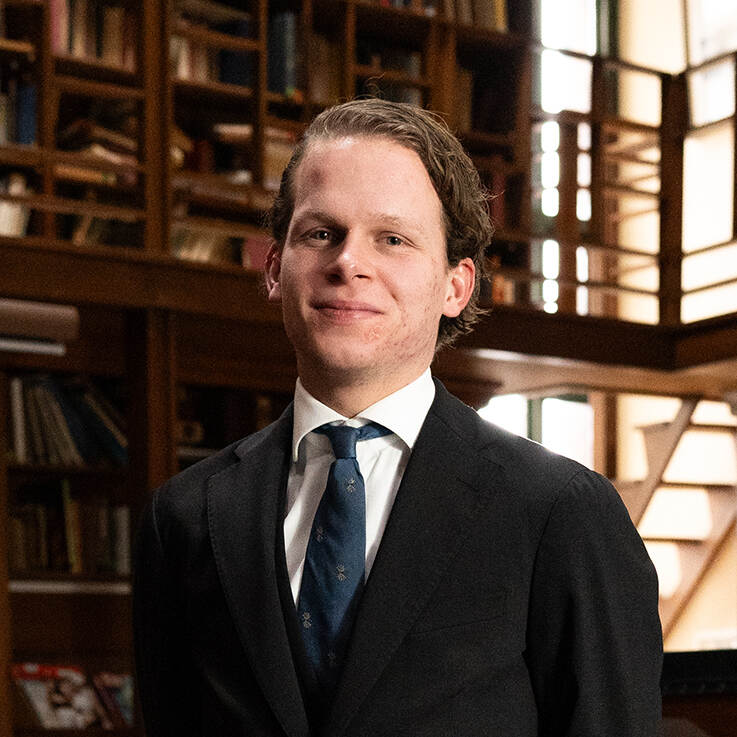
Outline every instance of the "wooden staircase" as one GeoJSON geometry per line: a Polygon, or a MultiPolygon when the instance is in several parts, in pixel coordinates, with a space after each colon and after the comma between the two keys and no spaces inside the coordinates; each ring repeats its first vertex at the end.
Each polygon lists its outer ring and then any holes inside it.
{"type": "MultiPolygon", "coordinates": [[[[694,595],[706,572],[730,534],[734,532],[737,519],[737,476],[734,459],[729,479],[714,481],[714,468],[689,469],[688,479],[673,478],[672,468],[683,442],[693,433],[709,433],[713,436],[728,435],[732,441],[728,446],[737,459],[737,424],[705,424],[694,420],[694,413],[700,401],[696,398],[684,398],[673,421],[642,427],[648,469],[646,477],[641,480],[615,482],[633,521],[640,529],[646,544],[667,542],[676,545],[680,567],[680,579],[674,591],[661,593],[660,612],[664,635],[668,636],[678,618],[694,595]],[[675,490],[707,494],[711,524],[705,534],[691,536],[681,533],[670,536],[665,528],[655,534],[647,532],[653,525],[643,525],[648,508],[657,493],[665,493],[675,490]]],[[[736,406],[730,402],[733,413],[736,406]]]]}

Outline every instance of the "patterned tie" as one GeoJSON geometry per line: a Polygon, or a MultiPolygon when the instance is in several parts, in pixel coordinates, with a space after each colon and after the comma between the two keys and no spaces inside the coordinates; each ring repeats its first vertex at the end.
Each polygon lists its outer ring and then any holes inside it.
{"type": "Polygon", "coordinates": [[[329,697],[337,684],[358,603],[364,584],[365,556],[365,486],[356,457],[356,442],[385,435],[392,432],[381,426],[370,423],[360,427],[324,425],[314,431],[324,434],[330,439],[336,459],[331,465],[325,490],[314,519],[308,544],[300,594],[297,608],[307,653],[324,696],[329,697]]]}

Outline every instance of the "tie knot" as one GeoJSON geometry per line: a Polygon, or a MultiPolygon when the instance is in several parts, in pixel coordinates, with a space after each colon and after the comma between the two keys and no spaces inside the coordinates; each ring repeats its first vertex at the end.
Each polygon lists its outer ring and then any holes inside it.
{"type": "Polygon", "coordinates": [[[315,432],[326,435],[331,443],[336,459],[349,459],[356,458],[356,442],[382,436],[391,433],[389,429],[375,423],[368,423],[360,427],[352,427],[345,425],[323,425],[315,429],[315,432]]]}

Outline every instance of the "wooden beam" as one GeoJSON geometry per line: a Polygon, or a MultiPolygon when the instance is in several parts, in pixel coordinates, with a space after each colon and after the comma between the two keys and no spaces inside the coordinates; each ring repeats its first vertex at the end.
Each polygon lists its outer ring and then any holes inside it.
{"type": "MultiPolygon", "coordinates": [[[[10,668],[13,658],[12,625],[9,601],[9,573],[8,568],[9,552],[8,548],[10,520],[9,489],[7,467],[7,453],[11,440],[6,434],[6,423],[3,422],[0,432],[0,713],[3,717],[0,721],[0,737],[11,737],[13,733],[12,702],[11,698],[13,685],[10,678],[10,668]]],[[[9,413],[8,401],[9,389],[7,378],[5,374],[0,373],[0,417],[6,418],[9,413]]]]}

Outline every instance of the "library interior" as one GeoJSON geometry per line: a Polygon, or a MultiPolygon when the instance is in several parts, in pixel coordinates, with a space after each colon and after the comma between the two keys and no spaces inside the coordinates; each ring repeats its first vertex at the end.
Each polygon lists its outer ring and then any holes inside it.
{"type": "Polygon", "coordinates": [[[262,272],[270,240],[264,221],[295,143],[317,113],[337,102],[365,94],[437,110],[464,144],[486,186],[495,233],[486,253],[494,277],[481,293],[489,312],[471,333],[435,358],[433,373],[455,394],[489,420],[574,458],[614,481],[658,571],[665,656],[662,683],[664,716],[686,736],[734,737],[737,723],[737,126],[737,5],[717,0],[26,0],[0,1],[0,737],[106,733],[143,735],[135,687],[131,614],[131,541],[150,492],[173,474],[276,419],[292,399],[297,367],[276,306],[265,299],[262,272]],[[45,704],[52,685],[58,693],[57,707],[45,704]]]}

